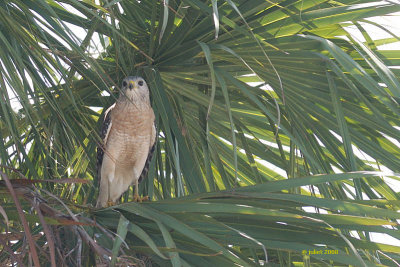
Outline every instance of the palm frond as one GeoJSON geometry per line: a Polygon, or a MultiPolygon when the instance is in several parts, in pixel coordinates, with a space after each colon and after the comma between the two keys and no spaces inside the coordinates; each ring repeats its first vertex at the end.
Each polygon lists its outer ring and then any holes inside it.
{"type": "Polygon", "coordinates": [[[233,1],[96,1],[39,1],[5,1],[0,4],[0,87],[0,130],[0,166],[11,185],[1,184],[3,202],[0,211],[4,219],[0,224],[2,238],[0,262],[7,264],[32,261],[36,264],[60,262],[69,266],[108,264],[142,264],[146,262],[161,266],[214,266],[289,265],[396,265],[400,246],[380,244],[371,240],[371,234],[382,233],[399,241],[398,228],[399,192],[391,183],[399,181],[400,165],[400,91],[398,50],[379,50],[380,45],[400,39],[382,25],[376,25],[390,32],[391,38],[374,40],[365,26],[371,17],[387,15],[400,10],[396,3],[367,1],[233,1]],[[98,182],[95,173],[95,149],[100,140],[97,133],[106,109],[116,100],[121,80],[128,75],[142,75],[150,86],[152,103],[156,116],[159,138],[148,176],[140,185],[140,193],[151,196],[152,202],[139,204],[130,202],[132,189],[123,196],[120,205],[105,210],[94,210],[98,182]],[[16,211],[11,187],[15,189],[29,229],[18,221],[22,214],[16,211]],[[31,243],[27,251],[21,231],[31,235],[39,251],[36,257],[31,243]],[[359,40],[346,29],[354,25],[366,40],[359,40]],[[32,187],[27,179],[36,181],[32,187]]]}

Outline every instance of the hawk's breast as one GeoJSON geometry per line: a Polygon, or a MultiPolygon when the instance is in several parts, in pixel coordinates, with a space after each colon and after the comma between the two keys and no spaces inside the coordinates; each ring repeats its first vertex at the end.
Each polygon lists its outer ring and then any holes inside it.
{"type": "Polygon", "coordinates": [[[109,154],[108,155],[119,165],[133,165],[138,158],[147,157],[149,151],[151,139],[152,129],[154,121],[154,113],[151,107],[139,107],[141,108],[136,107],[131,103],[126,104],[122,103],[118,103],[121,105],[116,105],[112,112],[112,126],[106,146],[106,150],[109,154]]]}

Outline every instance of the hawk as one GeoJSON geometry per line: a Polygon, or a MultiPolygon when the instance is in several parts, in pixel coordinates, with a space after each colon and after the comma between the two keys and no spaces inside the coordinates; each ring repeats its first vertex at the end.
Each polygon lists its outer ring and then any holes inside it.
{"type": "Polygon", "coordinates": [[[104,142],[97,149],[97,171],[100,182],[100,189],[96,207],[104,207],[113,205],[120,197],[131,185],[135,184],[134,197],[134,201],[141,201],[146,198],[140,198],[138,194],[138,185],[142,178],[147,175],[148,169],[154,150],[156,138],[155,117],[153,110],[150,103],[149,92],[148,86],[143,78],[129,76],[123,80],[121,93],[116,103],[109,108],[106,112],[100,136],[104,142]]]}

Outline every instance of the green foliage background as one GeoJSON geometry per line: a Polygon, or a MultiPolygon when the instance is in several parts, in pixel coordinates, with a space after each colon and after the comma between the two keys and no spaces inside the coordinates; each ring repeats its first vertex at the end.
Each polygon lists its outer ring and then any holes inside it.
{"type": "Polygon", "coordinates": [[[170,266],[285,266],[289,265],[322,266],[398,266],[400,247],[371,241],[371,233],[383,233],[399,240],[400,196],[392,187],[390,181],[399,181],[400,165],[400,111],[400,69],[400,50],[378,50],[380,45],[399,41],[399,37],[368,19],[400,11],[400,5],[393,2],[310,0],[264,1],[225,0],[141,1],[16,0],[0,2],[0,131],[0,161],[2,174],[0,212],[4,220],[0,221],[0,262],[40,265],[91,266],[102,264],[170,266]],[[130,203],[132,189],[123,196],[120,205],[101,210],[93,208],[98,193],[95,156],[104,111],[116,100],[122,79],[129,75],[142,75],[149,84],[159,132],[159,139],[148,177],[140,185],[141,194],[150,196],[153,201],[146,203],[130,203]],[[366,24],[378,27],[390,34],[391,38],[373,40],[365,28],[366,24]],[[344,29],[352,25],[364,36],[365,42],[360,41],[344,29]],[[338,254],[308,255],[304,250],[335,250],[338,254]],[[33,188],[25,179],[35,179],[33,188]],[[21,107],[15,111],[15,100],[21,107]]]}

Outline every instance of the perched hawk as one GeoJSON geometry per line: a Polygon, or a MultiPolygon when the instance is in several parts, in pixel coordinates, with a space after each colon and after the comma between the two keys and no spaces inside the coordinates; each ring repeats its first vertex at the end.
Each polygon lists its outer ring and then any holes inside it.
{"type": "Polygon", "coordinates": [[[100,189],[97,203],[97,207],[104,207],[113,205],[128,188],[133,184],[135,185],[134,197],[134,201],[142,201],[138,194],[138,184],[143,177],[147,175],[149,165],[154,149],[156,137],[156,130],[154,122],[155,116],[150,103],[148,86],[143,78],[130,76],[124,79],[122,85],[122,90],[119,99],[106,111],[101,133],[103,144],[97,148],[97,171],[100,182],[100,189]]]}

